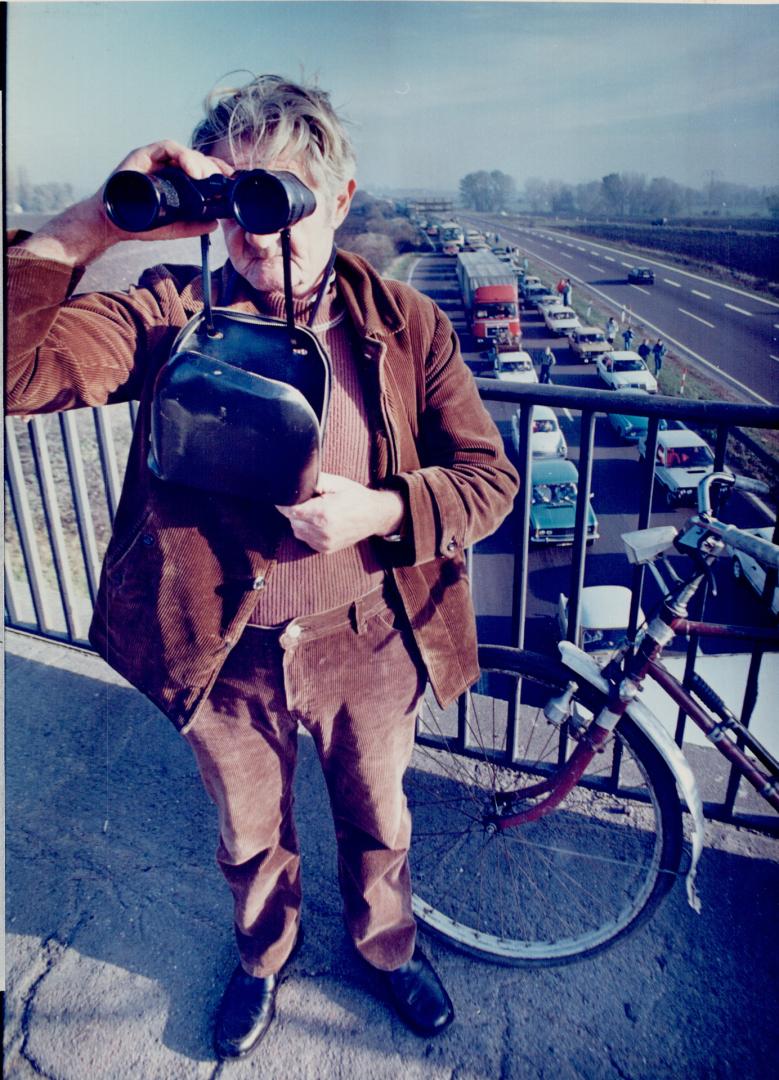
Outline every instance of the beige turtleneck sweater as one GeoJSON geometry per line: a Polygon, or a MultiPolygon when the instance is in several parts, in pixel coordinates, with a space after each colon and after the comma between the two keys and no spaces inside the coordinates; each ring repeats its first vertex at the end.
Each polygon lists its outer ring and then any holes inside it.
{"type": "MultiPolygon", "coordinates": [[[[252,625],[274,626],[293,618],[326,611],[363,596],[384,581],[384,571],[370,539],[331,554],[318,553],[295,538],[288,523],[278,547],[275,561],[249,621],[252,625]]],[[[341,475],[365,485],[370,483],[370,435],[367,414],[356,359],[361,355],[358,338],[333,285],[323,299],[312,328],[332,361],[332,379],[330,402],[323,442],[322,471],[341,475]]],[[[282,294],[256,294],[255,301],[263,314],[284,318],[284,299],[282,294]]],[[[311,304],[294,303],[295,322],[307,325],[311,304]]]]}

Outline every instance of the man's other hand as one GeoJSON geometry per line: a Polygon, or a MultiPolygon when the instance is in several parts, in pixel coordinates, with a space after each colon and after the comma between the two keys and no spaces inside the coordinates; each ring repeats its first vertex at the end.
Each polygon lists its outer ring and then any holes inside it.
{"type": "Polygon", "coordinates": [[[294,536],[320,553],[332,553],[355,544],[372,535],[385,536],[396,532],[401,528],[405,507],[402,496],[395,491],[373,489],[341,476],[321,472],[316,495],[303,503],[291,507],[280,506],[276,507],[290,522],[294,536]]]}

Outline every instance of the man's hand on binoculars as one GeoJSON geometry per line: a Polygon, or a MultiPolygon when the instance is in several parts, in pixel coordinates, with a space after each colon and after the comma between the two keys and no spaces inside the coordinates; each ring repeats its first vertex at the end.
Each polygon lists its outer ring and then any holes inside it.
{"type": "Polygon", "coordinates": [[[333,553],[373,535],[383,536],[397,532],[401,526],[405,510],[404,499],[395,491],[373,489],[341,476],[322,473],[319,480],[318,493],[306,502],[290,507],[277,506],[278,511],[289,519],[294,536],[320,553],[333,553]]]}
{"type": "MultiPolygon", "coordinates": [[[[193,179],[200,180],[218,174],[229,176],[235,171],[232,165],[217,157],[207,155],[179,144],[172,140],[162,140],[134,150],[119,164],[113,172],[128,170],[149,174],[158,172],[166,166],[176,166],[193,179]]],[[[218,221],[180,221],[144,232],[124,232],[106,218],[108,226],[120,239],[153,240],[157,241],[192,237],[215,231],[218,227],[218,221]]]]}

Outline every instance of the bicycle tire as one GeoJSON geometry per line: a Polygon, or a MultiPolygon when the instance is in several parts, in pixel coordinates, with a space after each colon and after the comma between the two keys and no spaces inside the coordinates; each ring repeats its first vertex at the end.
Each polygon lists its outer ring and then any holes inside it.
{"type": "MultiPolygon", "coordinates": [[[[422,926],[460,949],[493,962],[518,966],[546,966],[579,960],[607,948],[646,922],[676,880],[683,844],[681,808],[672,771],[652,743],[626,715],[604,754],[596,755],[581,780],[558,807],[538,820],[502,831],[494,831],[495,795],[538,780],[538,769],[553,774],[559,766],[558,731],[543,718],[543,704],[577,678],[557,661],[533,652],[486,645],[478,650],[482,675],[468,695],[467,733],[472,748],[465,753],[453,747],[458,723],[458,704],[441,711],[428,694],[420,714],[417,741],[405,784],[414,827],[410,855],[415,914],[422,926]],[[515,744],[521,765],[501,765],[494,759],[505,745],[509,708],[520,679],[522,692],[515,744]],[[621,760],[614,777],[615,753],[621,760]],[[439,746],[425,745],[433,737],[439,746]]],[[[576,712],[583,721],[600,711],[605,699],[601,692],[585,683],[576,692],[576,712]]],[[[566,760],[576,742],[569,735],[566,760]]]]}

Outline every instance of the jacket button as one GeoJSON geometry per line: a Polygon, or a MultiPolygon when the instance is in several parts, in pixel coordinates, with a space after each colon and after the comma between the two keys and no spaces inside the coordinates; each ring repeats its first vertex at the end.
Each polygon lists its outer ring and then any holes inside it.
{"type": "Polygon", "coordinates": [[[456,539],[452,538],[447,545],[446,552],[454,553],[457,549],[457,544],[456,539]]]}
{"type": "Polygon", "coordinates": [[[141,541],[143,545],[148,547],[154,545],[155,541],[153,536],[149,534],[142,534],[141,541]]]}
{"type": "Polygon", "coordinates": [[[265,574],[260,574],[253,580],[252,585],[252,591],[258,591],[264,589],[266,583],[265,574]]]}

